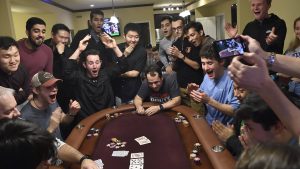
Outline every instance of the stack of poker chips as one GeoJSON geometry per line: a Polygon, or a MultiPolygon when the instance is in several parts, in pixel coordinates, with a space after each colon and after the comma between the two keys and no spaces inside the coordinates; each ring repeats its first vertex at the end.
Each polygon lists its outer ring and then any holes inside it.
{"type": "Polygon", "coordinates": [[[90,138],[92,136],[98,136],[99,134],[99,129],[93,128],[91,128],[88,133],[87,136],[87,138],[90,138]]]}
{"type": "Polygon", "coordinates": [[[106,114],[106,119],[108,120],[119,117],[120,116],[124,114],[122,113],[116,113],[112,114],[106,114]]]}
{"type": "Polygon", "coordinates": [[[199,153],[201,146],[201,144],[200,143],[196,143],[195,142],[194,147],[190,155],[190,159],[192,159],[196,165],[200,165],[201,163],[201,162],[199,154],[201,153],[199,153]]]}
{"type": "Polygon", "coordinates": [[[183,115],[182,115],[179,111],[174,119],[176,121],[174,122],[181,123],[186,127],[190,126],[189,125],[189,123],[183,115]]]}
{"type": "Polygon", "coordinates": [[[126,147],[124,146],[128,143],[127,142],[123,142],[120,140],[116,138],[111,138],[109,145],[108,143],[107,146],[108,147],[112,149],[118,149],[122,147],[126,147]]]}

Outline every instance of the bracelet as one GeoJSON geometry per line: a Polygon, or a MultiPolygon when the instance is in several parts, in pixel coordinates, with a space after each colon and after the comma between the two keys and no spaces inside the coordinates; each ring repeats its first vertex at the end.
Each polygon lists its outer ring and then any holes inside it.
{"type": "Polygon", "coordinates": [[[273,52],[272,51],[266,60],[267,64],[268,67],[272,67],[273,63],[274,64],[276,60],[276,54],[273,52]]]}
{"type": "Polygon", "coordinates": [[[87,159],[92,159],[87,155],[83,155],[80,159],[79,163],[80,161],[80,166],[84,160],[87,159]]]}
{"type": "Polygon", "coordinates": [[[159,105],[160,111],[164,110],[164,108],[162,104],[159,105]]]}

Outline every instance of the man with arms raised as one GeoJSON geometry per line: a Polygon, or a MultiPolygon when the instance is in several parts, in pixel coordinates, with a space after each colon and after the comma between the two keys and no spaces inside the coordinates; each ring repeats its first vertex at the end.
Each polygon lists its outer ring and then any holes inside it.
{"type": "Polygon", "coordinates": [[[99,9],[92,9],[90,13],[90,20],[88,21],[89,27],[88,29],[80,30],[77,32],[71,44],[71,47],[72,51],[76,51],[79,45],[81,40],[87,35],[91,35],[91,37],[88,42],[88,44],[85,50],[93,49],[98,51],[100,55],[102,58],[102,68],[108,66],[112,63],[112,59],[111,58],[112,52],[111,50],[106,48],[103,41],[103,36],[104,31],[102,28],[104,21],[104,13],[99,9]]]}
{"type": "Polygon", "coordinates": [[[115,102],[114,96],[111,84],[111,80],[119,75],[125,71],[127,67],[127,63],[126,59],[123,54],[118,47],[115,40],[105,34],[103,38],[105,38],[104,42],[106,46],[114,51],[116,56],[118,57],[118,61],[116,65],[102,69],[102,55],[100,55],[98,50],[91,49],[84,51],[89,42],[90,37],[89,35],[80,41],[80,45],[70,58],[66,62],[64,73],[64,80],[70,83],[74,84],[75,92],[74,90],[75,97],[79,102],[81,107],[81,111],[77,115],[75,121],[78,122],[84,118],[100,110],[113,106],[115,102]],[[81,59],[80,63],[83,69],[78,70],[77,68],[78,64],[77,61],[82,51],[81,59]]]}

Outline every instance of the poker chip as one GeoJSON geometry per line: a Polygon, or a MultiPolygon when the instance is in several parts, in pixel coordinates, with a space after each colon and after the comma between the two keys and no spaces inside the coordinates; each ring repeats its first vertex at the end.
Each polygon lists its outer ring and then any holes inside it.
{"type": "Polygon", "coordinates": [[[189,122],[186,120],[182,120],[183,125],[186,127],[190,126],[189,125],[189,122]]]}
{"type": "Polygon", "coordinates": [[[190,159],[194,159],[196,156],[196,154],[192,153],[190,155],[190,159]]]}
{"type": "Polygon", "coordinates": [[[180,120],[185,120],[185,117],[181,115],[178,116],[178,118],[182,119],[180,120]]]}
{"type": "Polygon", "coordinates": [[[111,119],[110,114],[106,114],[106,120],[110,120],[111,119]]]}
{"type": "Polygon", "coordinates": [[[196,157],[194,158],[194,162],[196,165],[200,165],[201,161],[200,162],[200,157],[196,157]]]}
{"type": "Polygon", "coordinates": [[[108,147],[111,148],[115,148],[117,146],[114,144],[112,144],[108,147]]]}
{"type": "Polygon", "coordinates": [[[192,154],[193,153],[197,155],[198,154],[198,150],[194,150],[196,149],[192,150],[192,154]]]}
{"type": "Polygon", "coordinates": [[[194,149],[198,150],[199,151],[200,151],[201,145],[200,143],[195,143],[194,145],[194,149]]]}
{"type": "Polygon", "coordinates": [[[174,118],[175,122],[180,123],[182,120],[177,117],[174,118]]]}
{"type": "Polygon", "coordinates": [[[115,138],[111,138],[110,141],[110,142],[111,143],[107,144],[107,147],[111,148],[118,149],[122,147],[122,148],[125,147],[126,143],[127,145],[127,142],[123,142],[117,138],[113,137],[115,138]]]}

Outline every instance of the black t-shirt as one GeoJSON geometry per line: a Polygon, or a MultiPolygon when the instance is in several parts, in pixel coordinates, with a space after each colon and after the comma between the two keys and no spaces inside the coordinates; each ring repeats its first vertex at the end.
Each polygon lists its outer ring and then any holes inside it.
{"type": "Polygon", "coordinates": [[[137,95],[140,97],[144,100],[153,102],[164,103],[180,95],[179,87],[178,86],[175,73],[171,74],[164,74],[163,77],[163,83],[159,91],[157,92],[153,91],[151,88],[150,89],[146,80],[144,80],[139,90],[137,95]]]}
{"type": "Polygon", "coordinates": [[[174,70],[177,74],[177,78],[179,86],[179,87],[184,88],[186,88],[189,83],[194,83],[199,84],[202,82],[204,75],[201,66],[201,61],[199,56],[200,48],[201,47],[196,47],[193,45],[185,38],[186,39],[179,39],[174,42],[173,45],[177,47],[182,53],[186,57],[196,62],[200,65],[200,69],[196,70],[187,64],[181,59],[177,59],[175,62],[174,66],[174,70]]]}
{"type": "Polygon", "coordinates": [[[281,19],[277,16],[273,14],[270,14],[270,17],[265,19],[261,22],[257,20],[248,23],[245,28],[243,32],[243,35],[248,35],[258,41],[263,49],[269,52],[274,52],[282,55],[283,51],[284,43],[286,35],[287,30],[286,26],[285,21],[281,19]],[[273,43],[271,45],[267,45],[266,40],[266,38],[271,31],[273,26],[274,28],[275,26],[275,34],[278,35],[278,39],[273,43]]]}
{"type": "MultiPolygon", "coordinates": [[[[141,83],[141,79],[139,75],[136,77],[129,78],[119,77],[115,78],[112,83],[113,85],[113,89],[115,96],[117,96],[121,98],[123,102],[126,102],[133,99],[137,93],[140,87],[141,83]]],[[[128,68],[127,66],[126,72],[128,71],[135,70],[141,73],[143,70],[146,64],[147,58],[147,54],[145,48],[140,45],[138,45],[127,58],[128,68]]],[[[122,43],[118,45],[121,51],[124,52],[126,47],[126,43],[122,43]]],[[[114,57],[114,61],[118,63],[118,58],[114,57]]]]}
{"type": "MultiPolygon", "coordinates": [[[[92,31],[94,30],[88,29],[84,29],[86,30],[82,30],[78,31],[73,40],[70,46],[73,53],[78,47],[79,43],[85,36],[89,34],[92,36],[90,40],[88,41],[88,45],[85,50],[94,49],[99,51],[102,61],[101,68],[109,67],[110,66],[112,62],[112,58],[113,52],[111,49],[106,48],[104,44],[102,42],[97,36],[95,32],[92,31]]],[[[82,54],[82,52],[80,56],[81,58],[82,54]]]]}

